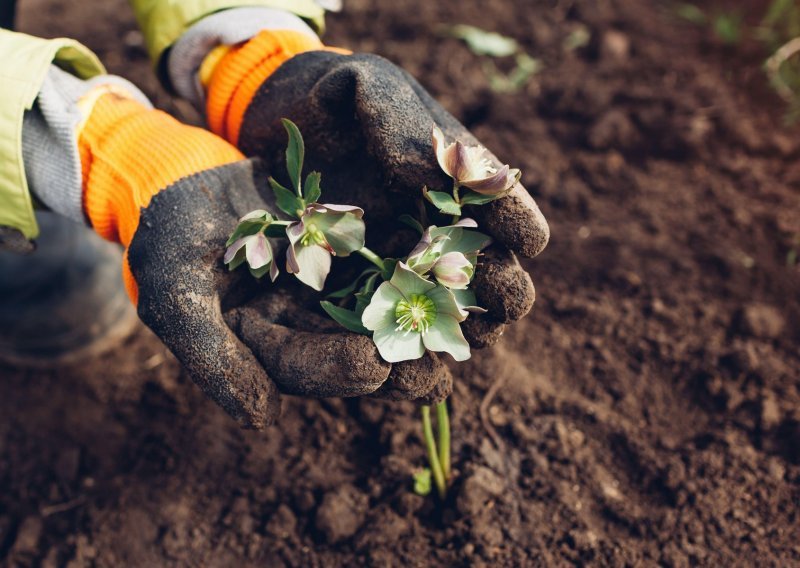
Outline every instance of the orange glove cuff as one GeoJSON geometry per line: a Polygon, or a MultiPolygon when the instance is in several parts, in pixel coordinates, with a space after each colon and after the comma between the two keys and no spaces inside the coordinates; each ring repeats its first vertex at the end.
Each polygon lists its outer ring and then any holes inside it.
{"type": "Polygon", "coordinates": [[[325,50],[347,53],[348,51],[325,47],[320,40],[299,32],[284,30],[278,31],[264,30],[250,40],[231,49],[216,64],[208,86],[206,110],[210,129],[232,143],[237,144],[244,114],[261,86],[285,61],[301,53],[317,50],[325,50]]]}
{"type": "MultiPolygon", "coordinates": [[[[203,129],[184,125],[165,113],[147,108],[138,102],[109,91],[96,98],[86,119],[80,127],[78,138],[83,180],[83,208],[94,230],[104,238],[120,243],[127,248],[139,224],[141,208],[146,207],[154,195],[181,178],[206,170],[243,159],[243,155],[234,147],[203,129]]],[[[135,304],[138,296],[135,283],[129,269],[126,255],[123,269],[127,290],[135,304]]]]}

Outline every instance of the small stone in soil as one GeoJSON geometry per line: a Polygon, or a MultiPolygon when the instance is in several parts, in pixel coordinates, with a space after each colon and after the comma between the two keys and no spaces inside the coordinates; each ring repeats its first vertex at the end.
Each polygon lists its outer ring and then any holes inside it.
{"type": "Polygon", "coordinates": [[[471,516],[479,514],[485,507],[488,501],[502,494],[505,488],[503,480],[490,469],[482,466],[477,466],[469,475],[465,480],[458,496],[456,504],[457,508],[462,514],[471,516]]]}
{"type": "Polygon", "coordinates": [[[280,539],[285,539],[295,532],[296,528],[297,520],[291,509],[286,504],[281,504],[272,516],[268,522],[265,529],[268,534],[280,539]]]}
{"type": "Polygon", "coordinates": [[[742,331],[753,336],[765,339],[773,339],[777,338],[782,334],[785,324],[784,317],[777,308],[766,304],[753,303],[744,307],[740,315],[740,319],[742,331]]]}
{"type": "Polygon", "coordinates": [[[327,542],[333,544],[351,537],[359,530],[363,523],[368,506],[368,497],[353,486],[348,484],[327,493],[324,497],[316,515],[316,527],[324,536],[327,542]]]}

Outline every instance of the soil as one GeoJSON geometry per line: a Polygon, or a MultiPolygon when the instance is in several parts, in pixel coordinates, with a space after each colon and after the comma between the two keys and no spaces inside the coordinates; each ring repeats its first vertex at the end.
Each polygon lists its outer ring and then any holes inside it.
{"type": "MultiPolygon", "coordinates": [[[[800,231],[800,131],[781,127],[782,103],[770,93],[751,51],[721,46],[705,31],[674,19],[668,4],[630,0],[461,0],[457,2],[348,0],[346,13],[330,17],[328,43],[386,55],[406,68],[501,157],[524,171],[523,180],[551,223],[552,241],[541,257],[524,263],[538,288],[533,313],[509,329],[499,344],[454,367],[453,424],[455,481],[445,504],[412,493],[410,475],[424,463],[417,409],[411,404],[362,399],[309,401],[286,396],[279,425],[263,432],[244,431],[200,394],[159,341],[144,328],[107,356],[53,372],[2,369],[0,410],[0,558],[10,566],[516,566],[611,565],[800,566],[800,269],[786,262],[800,231]],[[494,93],[475,55],[456,40],[442,36],[443,24],[470,23],[516,37],[544,67],[520,93],[494,93]]],[[[157,105],[196,121],[186,105],[173,102],[156,84],[130,11],[122,0],[78,3],[61,0],[22,0],[20,28],[43,36],[75,36],[96,50],[111,70],[140,83],[157,105]]],[[[756,15],[765,2],[746,2],[756,15]]]]}

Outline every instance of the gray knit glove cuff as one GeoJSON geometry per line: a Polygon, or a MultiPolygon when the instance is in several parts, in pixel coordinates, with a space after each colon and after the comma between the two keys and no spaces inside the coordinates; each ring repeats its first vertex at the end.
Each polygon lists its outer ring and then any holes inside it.
{"type": "Polygon", "coordinates": [[[22,139],[24,168],[29,188],[35,197],[50,209],[75,221],[85,223],[82,205],[82,180],[77,128],[83,117],[77,103],[87,92],[101,85],[113,85],[124,89],[130,96],[148,107],[152,107],[146,96],[130,82],[119,77],[106,75],[84,81],[51,64],[32,110],[24,113],[22,139]]]}
{"type": "Polygon", "coordinates": [[[316,33],[300,18],[288,12],[271,8],[254,7],[250,8],[237,8],[221,11],[204,18],[187,30],[170,50],[167,68],[168,76],[172,87],[179,96],[189,101],[202,113],[205,102],[205,93],[198,76],[199,69],[208,53],[220,45],[233,45],[249,40],[263,30],[291,30],[317,37],[316,33]]]}

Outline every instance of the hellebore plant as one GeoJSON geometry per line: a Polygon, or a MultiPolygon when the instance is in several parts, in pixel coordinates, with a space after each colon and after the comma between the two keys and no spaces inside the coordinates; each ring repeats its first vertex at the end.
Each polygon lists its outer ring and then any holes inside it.
{"type": "Polygon", "coordinates": [[[433,127],[433,145],[440,168],[453,180],[452,194],[439,191],[433,191],[423,188],[424,197],[443,213],[454,216],[454,220],[462,215],[462,205],[483,205],[507,195],[520,179],[522,173],[517,169],[512,169],[507,165],[503,165],[499,170],[492,166],[491,162],[485,155],[487,150],[480,146],[467,146],[457,140],[446,146],[444,134],[438,126],[433,127]],[[466,188],[465,194],[461,193],[462,188],[466,188]]]}
{"type": "Polygon", "coordinates": [[[447,352],[457,361],[467,360],[470,356],[469,345],[464,337],[459,324],[465,319],[452,293],[444,286],[432,282],[416,273],[403,262],[399,262],[390,280],[381,284],[373,295],[371,300],[361,316],[364,327],[373,332],[373,339],[381,356],[389,363],[421,358],[427,349],[436,352],[447,352]]]}
{"type": "MultiPolygon", "coordinates": [[[[486,312],[477,305],[475,294],[469,287],[479,267],[478,260],[482,250],[492,242],[488,236],[475,230],[478,225],[473,219],[461,218],[463,205],[481,205],[503,197],[515,186],[521,174],[507,165],[495,169],[480,146],[468,147],[457,140],[446,146],[442,130],[434,126],[432,142],[440,167],[453,181],[452,194],[423,188],[422,193],[441,213],[452,216],[451,226],[424,226],[409,216],[401,218],[421,233],[420,241],[406,257],[399,259],[384,259],[365,247],[364,211],[356,206],[319,203],[321,175],[312,171],[301,185],[305,149],[302,137],[296,125],[285,118],[283,122],[289,137],[286,162],[292,190],[270,177],[269,182],[276,197],[278,208],[292,220],[279,219],[266,210],[253,211],[242,218],[227,243],[223,261],[232,270],[245,263],[257,279],[268,273],[274,282],[278,275],[275,248],[270,239],[287,239],[286,270],[315,290],[322,291],[331,268],[332,256],[345,257],[356,252],[373,264],[345,288],[329,294],[321,306],[330,317],[349,330],[371,336],[382,358],[391,363],[419,359],[428,351],[448,353],[458,362],[471,358],[470,347],[459,325],[472,313],[486,312]]],[[[422,406],[423,431],[430,467],[414,475],[415,491],[425,495],[431,490],[431,479],[443,499],[451,474],[449,417],[446,400],[437,404],[438,445],[435,439],[429,406],[422,406]]]]}
{"type": "Polygon", "coordinates": [[[254,277],[260,278],[269,271],[272,282],[276,280],[278,273],[274,250],[268,238],[287,238],[289,242],[286,257],[286,270],[297,277],[300,281],[320,292],[331,269],[331,256],[345,257],[363,248],[365,241],[365,228],[362,209],[353,206],[317,203],[321,196],[321,173],[311,172],[301,186],[305,146],[300,131],[292,121],[283,118],[283,124],[288,133],[289,143],[286,152],[286,165],[293,189],[287,188],[270,176],[269,183],[275,195],[278,208],[295,221],[277,220],[269,211],[257,210],[249,213],[240,219],[237,227],[227,242],[223,261],[232,271],[246,261],[254,277]]]}

